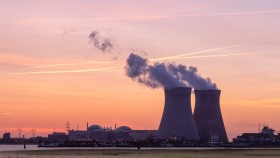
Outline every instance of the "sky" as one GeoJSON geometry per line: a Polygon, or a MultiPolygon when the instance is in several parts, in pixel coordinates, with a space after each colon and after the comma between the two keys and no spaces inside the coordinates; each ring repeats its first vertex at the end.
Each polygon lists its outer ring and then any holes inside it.
{"type": "MultiPolygon", "coordinates": [[[[123,62],[133,52],[150,59],[169,57],[189,53],[194,53],[184,58],[170,58],[162,61],[197,67],[199,74],[204,77],[210,77],[222,92],[221,97],[221,108],[227,132],[230,139],[244,132],[257,132],[259,123],[266,123],[278,131],[280,130],[279,118],[280,104],[280,28],[280,2],[276,0],[214,0],[210,1],[196,0],[156,0],[152,1],[144,0],[140,1],[132,0],[62,0],[58,1],[52,0],[47,1],[39,0],[0,0],[0,129],[0,134],[11,132],[13,137],[18,137],[17,129],[22,127],[22,133],[31,137],[32,129],[36,129],[36,134],[45,136],[49,133],[55,131],[65,131],[66,121],[70,121],[71,129],[86,129],[86,123],[97,124],[107,127],[126,125],[134,129],[157,129],[161,118],[164,102],[164,93],[162,88],[151,89],[133,81],[125,75],[123,62]],[[98,31],[101,37],[110,39],[114,45],[112,50],[103,52],[93,46],[88,37],[92,31],[98,31]],[[71,64],[52,67],[35,67],[57,64],[71,64]]],[[[192,108],[194,108],[194,98],[192,94],[192,108]]]]}

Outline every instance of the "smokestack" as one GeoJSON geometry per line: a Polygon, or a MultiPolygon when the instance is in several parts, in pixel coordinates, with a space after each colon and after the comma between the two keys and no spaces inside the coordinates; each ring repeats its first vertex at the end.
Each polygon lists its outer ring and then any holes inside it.
{"type": "Polygon", "coordinates": [[[168,89],[164,89],[165,95],[165,102],[164,109],[163,113],[158,132],[158,138],[164,139],[168,139],[171,137],[182,137],[187,140],[199,140],[199,137],[195,124],[192,114],[191,105],[191,88],[187,87],[176,87],[178,88],[168,89]]]}
{"type": "Polygon", "coordinates": [[[200,139],[205,142],[209,141],[211,139],[210,135],[217,135],[219,136],[219,140],[223,142],[228,142],[228,140],[220,108],[220,95],[221,91],[219,90],[195,90],[195,103],[194,118],[199,135],[200,139]]]}

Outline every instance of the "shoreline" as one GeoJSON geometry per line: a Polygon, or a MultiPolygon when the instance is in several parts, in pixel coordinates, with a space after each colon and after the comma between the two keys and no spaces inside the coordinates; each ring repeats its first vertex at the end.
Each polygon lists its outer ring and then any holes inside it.
{"type": "Polygon", "coordinates": [[[128,157],[126,158],[135,157],[143,158],[146,157],[174,157],[178,158],[193,157],[203,157],[207,158],[220,157],[238,157],[242,158],[244,157],[248,158],[249,157],[258,157],[263,158],[270,157],[280,157],[280,149],[230,149],[174,149],[173,150],[167,149],[140,149],[142,150],[132,149],[77,149],[43,150],[32,150],[10,151],[0,151],[0,158],[5,157],[18,157],[25,158],[29,157],[33,158],[40,157],[52,157],[56,158],[65,157],[98,157],[102,158],[119,157],[128,157]]]}

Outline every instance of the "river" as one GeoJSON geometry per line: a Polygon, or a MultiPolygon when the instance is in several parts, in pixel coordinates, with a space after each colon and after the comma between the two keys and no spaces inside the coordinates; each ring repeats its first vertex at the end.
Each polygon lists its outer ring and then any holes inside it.
{"type": "MultiPolygon", "coordinates": [[[[26,149],[25,150],[23,145],[0,145],[0,152],[3,151],[14,151],[33,150],[51,150],[74,149],[78,149],[82,150],[87,149],[104,150],[105,149],[109,150],[110,149],[119,150],[128,149],[132,150],[136,150],[138,148],[130,147],[37,147],[37,145],[26,145],[26,149]]],[[[264,149],[280,149],[278,148],[249,148],[245,147],[239,148],[230,147],[223,148],[225,147],[142,147],[141,150],[221,150],[225,149],[234,150],[254,150],[259,149],[257,150],[264,149]]]]}

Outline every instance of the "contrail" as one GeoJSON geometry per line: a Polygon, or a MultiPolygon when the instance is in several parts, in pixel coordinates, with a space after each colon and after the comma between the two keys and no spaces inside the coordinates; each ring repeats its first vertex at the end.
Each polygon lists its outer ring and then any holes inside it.
{"type": "Polygon", "coordinates": [[[23,69],[27,69],[42,68],[48,68],[53,67],[68,66],[78,65],[93,64],[100,64],[113,63],[117,63],[126,62],[124,61],[101,61],[97,62],[94,61],[90,62],[83,62],[69,63],[61,64],[45,65],[37,66],[27,67],[23,69]]]}
{"type": "Polygon", "coordinates": [[[49,20],[39,19],[37,20],[42,20],[50,22],[66,22],[85,21],[95,21],[114,20],[121,20],[146,19],[156,19],[165,18],[184,17],[195,17],[214,16],[223,16],[240,15],[244,15],[259,14],[278,13],[280,12],[280,10],[261,10],[263,11],[259,11],[241,12],[223,13],[217,13],[199,14],[183,14],[165,15],[158,15],[140,16],[132,16],[114,17],[109,17],[93,18],[89,18],[73,19],[69,19],[53,20],[49,20]]]}
{"type": "Polygon", "coordinates": [[[212,55],[196,56],[184,56],[171,58],[175,60],[178,59],[191,59],[202,58],[206,58],[221,57],[234,56],[249,55],[265,54],[275,54],[278,52],[261,52],[257,53],[236,53],[224,54],[212,55]]]}
{"type": "MultiPolygon", "coordinates": [[[[33,72],[15,73],[11,73],[9,74],[17,75],[21,75],[38,74],[53,74],[70,73],[75,73],[90,72],[101,71],[113,69],[119,68],[124,66],[122,65],[119,66],[95,69],[88,69],[76,70],[54,71],[43,71],[33,72]]],[[[261,52],[257,53],[239,53],[223,54],[213,55],[195,56],[185,56],[171,58],[174,60],[183,59],[188,59],[205,58],[221,57],[234,56],[249,55],[266,54],[275,54],[278,52],[261,52]]],[[[148,59],[152,61],[154,60],[152,59],[148,59]]]]}
{"type": "Polygon", "coordinates": [[[87,69],[75,70],[71,70],[55,71],[43,71],[31,72],[15,73],[9,73],[12,75],[23,75],[38,74],[55,74],[70,73],[74,73],[89,72],[94,72],[98,71],[109,70],[117,68],[122,67],[122,64],[121,66],[109,67],[103,68],[87,69]]]}
{"type": "MultiPolygon", "coordinates": [[[[200,51],[187,53],[175,55],[173,56],[169,56],[160,58],[148,59],[151,61],[156,61],[172,59],[180,57],[187,56],[209,52],[220,50],[223,50],[238,47],[255,44],[260,43],[266,43],[264,42],[279,40],[280,38],[278,37],[279,38],[274,38],[263,40],[256,41],[252,42],[239,44],[228,46],[216,48],[200,51]]],[[[45,65],[29,67],[23,68],[26,69],[43,68],[55,67],[64,66],[82,65],[87,64],[97,64],[114,63],[123,63],[126,61],[124,60],[120,61],[106,61],[94,62],[96,61],[90,62],[85,62],[69,63],[61,64],[45,65]]]]}
{"type": "Polygon", "coordinates": [[[172,56],[165,57],[161,58],[149,59],[153,61],[164,60],[171,59],[179,57],[187,56],[191,55],[200,54],[204,53],[209,52],[220,50],[224,50],[226,49],[239,47],[249,45],[260,43],[266,43],[264,42],[279,40],[280,38],[278,37],[279,38],[274,38],[263,40],[262,40],[246,43],[234,45],[223,47],[211,49],[200,51],[188,53],[180,54],[172,56]]]}

